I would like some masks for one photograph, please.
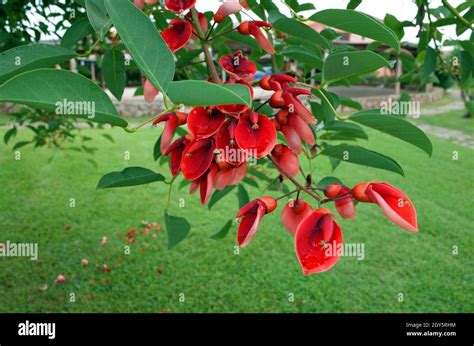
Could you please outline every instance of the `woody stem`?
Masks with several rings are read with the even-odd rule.
[[[301,190],[298,189],[294,190],[288,193],[277,198],[276,199],[277,201],[292,195],[295,193],[300,191]]]
[[[346,193],[348,194],[341,195],[333,198],[329,198],[321,201],[321,204],[323,204],[340,200],[350,197],[352,197],[352,193]]]
[[[274,158],[272,155],[267,156],[269,159],[281,174],[288,178],[295,186],[304,191],[313,198],[318,201],[321,201],[321,198],[306,188],[302,185],[295,179],[290,176],[281,166]]]
[[[208,68],[210,76],[215,83],[221,83],[216,67],[214,64],[211,52],[210,52],[208,44],[206,40],[202,39],[205,36],[200,25],[198,14],[195,8],[192,8],[191,11],[192,16],[195,27],[201,40],[202,49],[203,49],[207,63]]]

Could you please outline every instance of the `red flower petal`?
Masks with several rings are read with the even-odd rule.
[[[298,155],[302,152],[303,148],[302,145],[301,140],[294,128],[288,125],[284,125],[280,127],[283,134],[286,140],[288,146],[294,153]]]
[[[239,2],[238,0],[228,0],[220,6],[218,10],[215,14],[214,17],[215,22],[220,23],[229,15],[238,13],[242,10],[242,6]]]
[[[190,142],[186,147],[182,155],[181,170],[184,176],[188,180],[195,180],[203,175],[207,170],[210,166],[214,155],[215,146],[214,141],[210,138],[205,139]]]
[[[352,197],[348,197],[338,200],[336,200],[335,203],[336,208],[340,216],[344,219],[354,219],[356,214],[356,211],[354,201]],[[347,194],[351,192],[351,189],[347,188],[346,186],[342,187],[340,192],[339,195],[343,195]]]
[[[216,146],[219,151],[219,155],[216,159],[220,162],[225,162],[235,166],[239,166],[247,159],[245,151],[241,150],[238,146],[235,139],[235,131],[237,124],[237,120],[231,119],[226,121],[217,134],[216,139]]]
[[[193,32],[192,24],[182,19],[176,18],[170,21],[170,26],[162,32],[162,36],[165,41],[172,52],[175,52],[187,45],[192,36]]]
[[[249,31],[252,36],[254,36],[257,41],[263,50],[267,52],[268,54],[273,55],[276,53],[272,45],[269,41],[267,37],[262,31],[259,27],[253,24],[249,24]]]
[[[222,113],[216,108],[213,107],[209,108],[197,107],[193,108],[188,117],[188,128],[190,132],[194,135],[196,139],[206,138],[212,136],[218,131],[225,121],[226,115]]]
[[[285,205],[285,206],[282,210],[282,222],[287,231],[294,236],[298,227],[303,220],[313,212],[313,208],[301,198],[294,201],[291,201]]]
[[[315,145],[316,143],[313,131],[311,129],[302,118],[295,114],[289,114],[288,117],[288,123],[297,133],[300,138],[305,142],[310,145]]]
[[[147,103],[152,103],[156,97],[159,93],[158,89],[155,88],[151,82],[147,79],[146,79],[144,83],[144,97]]]
[[[296,232],[295,239],[295,250],[299,261],[305,275],[323,272],[328,270],[338,262],[339,258],[334,248],[343,242],[341,230],[338,224],[332,218],[332,216],[328,210],[318,209],[304,219],[300,224]],[[325,248],[325,244],[329,245],[331,248]],[[326,251],[331,249],[334,251]]]
[[[298,157],[287,147],[281,144],[279,144],[274,147],[272,154],[280,166],[284,169],[286,173],[288,173],[290,177],[295,177],[298,175],[300,166],[299,164]],[[287,178],[285,175],[283,178]]]
[[[242,56],[242,51],[237,51],[232,57],[231,53],[221,57],[219,61],[222,68],[231,76],[236,79],[253,80],[254,76],[257,71],[256,65],[251,61]]]
[[[282,96],[285,101],[286,107],[287,107],[294,112],[289,111],[291,112],[289,113],[294,113],[302,117],[302,118],[306,123],[311,124],[316,124],[317,120],[312,114],[301,102],[301,101],[290,92],[284,92]]]
[[[176,13],[180,13],[185,11],[195,6],[196,0],[165,0],[165,4],[166,8]]]
[[[245,208],[245,212],[240,214],[240,212],[237,217],[242,217],[242,220],[240,222],[238,232],[238,243],[240,247],[245,247],[251,242],[254,237],[259,226],[261,220],[265,214],[265,206],[262,202],[258,200],[254,200],[242,208]]]
[[[174,143],[169,146],[165,153],[165,155],[171,154],[170,155],[170,168],[173,176],[175,176],[179,173],[182,159],[182,155],[186,146],[189,142],[185,137],[182,137],[177,139]]]
[[[201,205],[205,205],[211,196],[212,195],[213,185],[214,179],[218,169],[216,165],[211,165],[210,169],[207,172],[207,173],[200,178],[200,189]]]
[[[410,199],[400,190],[386,183],[371,183],[367,188],[365,192],[370,199],[380,207],[385,215],[394,223],[404,229],[411,232],[418,232],[417,217],[416,210]]]
[[[275,127],[270,119],[263,115],[252,112],[248,115],[241,117],[236,128],[235,133],[236,142],[241,149],[245,150],[250,154],[254,153],[257,159],[263,157],[269,154],[273,149],[275,145],[277,136]]]
[[[247,171],[246,163],[237,167],[233,166],[229,166],[218,172],[215,177],[214,184],[215,189],[219,190],[223,190],[225,187],[239,184],[245,176]]]

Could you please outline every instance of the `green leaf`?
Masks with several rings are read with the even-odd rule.
[[[460,75],[461,83],[463,87],[467,87],[470,80],[473,76],[474,66],[474,60],[472,55],[467,51],[461,51],[460,54],[460,59],[461,71]]]
[[[315,68],[322,69],[323,65],[323,60],[319,58],[309,49],[304,47],[294,46],[290,46],[281,51],[280,54],[296,60],[301,63],[307,64],[312,68],[317,67]]]
[[[162,156],[160,148],[161,144],[161,140],[162,136],[160,134],[160,136],[155,143],[153,153],[154,160],[156,161]]]
[[[316,185],[317,188],[321,188],[323,189],[330,185],[334,184],[338,184],[343,185],[343,184],[338,178],[330,176],[329,176],[320,180]]]
[[[209,106],[233,104],[241,104],[251,107],[252,105],[250,90],[247,86],[239,84],[228,84],[224,85],[195,80],[187,80],[172,82],[169,86],[168,95],[175,104],[183,104],[189,106]]]
[[[400,40],[404,37],[404,28],[402,23],[394,16],[390,14],[386,14],[385,18],[384,19],[384,24],[388,26],[397,36]]]
[[[398,54],[400,50],[400,43],[395,33],[388,27],[372,17],[363,13],[352,10],[336,9],[329,9],[318,12],[309,18],[310,20],[352,33],[378,41],[382,42],[395,49]]]
[[[219,201],[232,191],[235,187],[235,185],[233,186],[228,186],[222,190],[216,190],[211,197],[211,198],[208,204],[208,208],[209,210]]]
[[[330,54],[324,63],[323,74],[323,80],[327,82],[331,82],[356,76],[368,73],[369,72],[377,70],[383,67],[391,67],[391,64],[384,58],[378,54],[370,51],[353,51],[349,52],[342,52]]]
[[[229,220],[225,225],[216,232],[210,236],[211,239],[218,240],[225,238],[229,232],[232,227],[233,221],[234,220]]]
[[[273,28],[288,34],[318,45],[326,49],[332,48],[330,42],[315,30],[309,26],[301,22],[294,19],[288,18],[280,18],[273,24]]]
[[[126,77],[125,58],[122,52],[116,49],[113,49],[106,52],[102,62],[102,69],[106,86],[107,86],[112,94],[120,101],[122,97],[125,87],[126,81]]]
[[[105,5],[104,0],[85,0],[86,9],[88,18],[90,23],[99,36],[100,36],[101,40],[104,40],[105,36],[109,30],[112,24],[112,22],[107,15],[107,11]]]
[[[329,131],[336,131],[338,134],[356,138],[368,139],[368,136],[362,128],[358,125],[349,122],[343,121],[338,121],[334,120],[325,124],[324,130]]]
[[[82,18],[73,23],[66,31],[61,40],[61,46],[65,48],[72,49],[76,46],[77,42],[79,41],[88,35],[94,32],[94,30],[87,18]]]
[[[120,172],[112,172],[105,175],[101,178],[98,184],[97,189],[101,189],[123,187],[135,186],[142,185],[165,180],[165,177],[148,169],[140,167],[129,167]]]
[[[363,109],[362,105],[358,102],[348,97],[342,96],[338,97],[340,98],[341,105],[354,109],[359,110],[359,111]]]
[[[400,165],[396,161],[391,158],[376,152],[361,147],[344,144],[329,147],[319,154],[323,155],[346,162],[385,170],[397,173],[404,176],[404,172]]]
[[[12,150],[15,150],[27,145],[33,142],[29,141],[19,141],[21,142],[17,142],[13,147]]]
[[[383,114],[380,109],[374,109],[370,110],[365,110],[350,116],[349,120],[380,131],[400,139],[421,149],[431,156],[433,152],[433,146],[427,135],[419,128],[403,118],[396,116]]]
[[[165,224],[168,236],[168,250],[169,250],[177,245],[185,239],[189,233],[191,229],[191,225],[189,223],[185,218],[169,215],[166,209],[164,214],[165,220]]]
[[[16,136],[17,132],[17,128],[15,127],[13,127],[6,132],[4,136],[4,143],[7,144],[8,144],[8,142],[12,137]]]
[[[52,112],[74,116],[98,123],[108,123],[114,126],[126,127],[127,123],[124,119],[120,117],[115,107],[110,99],[104,91],[96,84],[87,78],[79,74],[64,70],[52,69],[40,69],[23,73],[9,80],[0,87],[0,102],[7,102],[27,105],[36,109],[43,109]],[[81,114],[69,114],[68,108],[58,112],[58,108],[62,108],[66,100],[66,106],[71,105],[87,106],[91,111],[93,106],[94,115],[86,114],[85,109],[82,110]],[[73,111],[78,109],[83,107],[74,107]]]
[[[36,44],[34,45],[26,45],[13,48],[4,52],[0,53],[0,84],[17,75],[27,71],[47,67],[52,67],[56,64],[61,63],[75,57],[76,53],[68,49],[59,46],[43,44]]]
[[[355,10],[362,2],[362,0],[350,0],[347,6],[347,9],[350,10]]]
[[[158,89],[165,94],[174,77],[175,67],[173,55],[156,28],[147,16],[132,3],[127,0],[105,0],[105,4],[108,13],[115,27],[134,60],[149,81]]]
[[[426,81],[429,77],[436,69],[437,59],[437,55],[436,51],[432,48],[428,46],[427,46],[425,50],[425,58],[423,66],[423,77]]]
[[[241,183],[238,187],[237,195],[239,203],[239,209],[248,204],[250,200],[248,192],[242,184]]]

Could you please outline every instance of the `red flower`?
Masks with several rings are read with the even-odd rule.
[[[277,206],[277,202],[273,197],[265,196],[250,202],[251,203],[246,204],[237,214],[235,218],[240,219],[240,223],[238,231],[238,243],[240,247],[244,247],[248,245],[254,237],[255,235],[261,220],[265,214],[272,212]]]
[[[239,25],[238,30],[241,34],[246,35],[252,35],[257,41],[260,45],[263,50],[272,55],[276,53],[272,45],[269,41],[265,34],[262,32],[261,27],[273,28],[271,27],[273,26],[269,23],[261,21],[244,21]]]
[[[192,24],[182,19],[176,18],[170,21],[170,26],[162,32],[162,37],[167,44],[169,48],[172,52],[175,52],[182,48],[186,46],[190,39],[193,33],[193,29]]]
[[[217,134],[216,139],[216,146],[219,151],[219,156],[218,154],[217,160],[219,163],[224,162],[228,163],[232,165],[237,166],[241,165],[246,159],[245,152],[239,148],[236,142],[235,137],[235,131],[237,124],[237,120],[233,119],[229,119],[222,126]]]
[[[285,171],[287,173],[292,177],[296,177],[298,175],[300,167],[299,163],[298,158],[289,148],[281,144],[277,144],[274,148],[272,152],[273,157],[277,162]],[[284,174],[282,178],[287,178]]]
[[[181,168],[182,173],[187,180],[195,180],[201,177],[207,171],[210,166],[214,156],[215,145],[213,138],[205,138],[207,139],[195,140],[189,143],[185,148],[182,155]]]
[[[272,122],[265,116],[251,111],[250,114],[240,118],[235,131],[235,138],[238,146],[242,149],[247,151],[247,153],[253,152],[256,158],[261,158],[269,154],[273,149],[275,145],[277,136],[275,127]]]
[[[288,202],[282,210],[282,222],[287,231],[294,236],[299,225],[303,220],[313,212],[313,209],[310,204],[306,203],[302,198],[298,198],[297,200]]]
[[[178,14],[190,9],[195,6],[196,0],[165,0],[165,4],[166,8]]]
[[[164,155],[170,155],[170,167],[173,177],[179,174],[182,159],[182,155],[186,146],[190,141],[185,137],[179,138],[168,147]]]
[[[180,112],[176,112],[172,113],[168,113],[161,116],[153,122],[153,127],[162,122],[165,122],[164,130],[162,134],[160,146],[160,151],[164,154],[171,143],[173,138],[176,127],[182,125],[186,124],[187,118],[187,114]]]
[[[274,108],[287,108],[289,113],[294,113],[298,115],[308,124],[316,124],[317,120],[312,114],[301,102],[296,96],[303,95],[311,95],[311,92],[309,90],[296,88],[291,89],[283,90],[276,91],[272,96],[270,101],[270,105]]]
[[[145,5],[145,1],[143,0],[134,0],[135,7],[136,5],[139,9],[143,9],[144,5]]]
[[[214,182],[214,188],[218,190],[223,190],[225,187],[239,184],[244,178],[247,172],[247,168],[245,163],[243,163],[239,166],[234,166],[225,162],[219,164],[219,172],[216,174]]]
[[[326,209],[322,208],[313,212],[302,221],[298,227],[295,236],[295,250],[299,261],[305,275],[323,272],[328,270],[338,262],[339,258],[337,254],[336,248],[343,242],[341,230],[338,224],[333,220],[331,212]]]
[[[188,117],[188,128],[190,132],[194,135],[196,139],[200,139],[209,137],[213,135],[218,131],[225,121],[226,115],[218,110],[216,107],[210,107],[206,108],[202,107],[193,108]]]
[[[272,90],[276,91],[284,89],[288,89],[291,88],[290,84],[288,83],[295,83],[297,82],[296,78],[293,77],[288,75],[280,74],[275,74],[273,75],[269,75],[262,78],[259,83],[262,89],[267,90]]]
[[[214,14],[214,19],[216,23],[221,23],[227,16],[238,13],[242,10],[242,6],[238,0],[228,0],[219,7],[218,11]]]
[[[327,186],[324,192],[326,197],[331,198],[340,198],[334,201],[336,208],[340,216],[345,219],[351,219],[355,218],[356,211],[354,201],[351,195],[351,191],[348,187],[337,184],[334,184]],[[341,198],[345,195],[349,195],[345,198]]]
[[[384,182],[380,183],[376,182],[366,182],[368,183],[357,184],[352,190],[353,195],[356,200],[363,202],[371,202],[376,204],[381,208],[383,213],[394,223],[404,229],[411,232],[418,232],[417,217],[416,209],[410,199],[400,190]]]
[[[198,186],[200,191],[201,205],[205,205],[211,196],[214,185],[215,176],[219,168],[215,165],[213,163],[208,170],[199,178],[193,181],[190,190],[190,194],[194,194],[197,190]]]
[[[201,31],[204,33],[206,33],[208,29],[209,23],[204,13],[198,12],[197,11],[198,18],[199,24],[200,22]],[[190,12],[185,16],[190,20],[188,21],[193,22],[193,17],[191,12]],[[193,33],[192,37],[193,39],[197,39],[198,37]],[[195,28],[195,26],[193,23],[193,28]]]
[[[253,79],[257,69],[254,63],[243,57],[241,50],[235,52],[233,56],[230,54],[225,55],[220,58],[220,65],[229,75],[235,79],[243,79],[249,81]]]
[[[147,79],[145,79],[144,86],[144,97],[146,101],[147,102],[151,104],[159,93],[158,89],[155,88],[151,82]]]
[[[302,140],[312,146],[316,145],[314,134],[310,127],[305,122],[302,118],[295,113],[289,113],[287,109],[284,109],[279,112],[274,120],[274,123],[277,129],[283,133],[287,142],[288,147],[296,154],[301,153],[302,149]]]
[[[240,3],[242,6],[243,7],[247,10],[250,10],[250,8],[247,2],[247,0],[240,0]]]
[[[216,107],[222,112],[229,115],[234,117],[237,118],[243,113],[247,112],[249,109],[246,105],[242,105],[237,104],[233,105],[221,105]],[[247,86],[250,91],[252,101],[254,96],[254,91],[252,86],[246,81],[242,79],[239,79],[241,80],[228,82],[225,84],[241,84]]]

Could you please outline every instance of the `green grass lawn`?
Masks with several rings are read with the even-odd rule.
[[[209,237],[236,213],[238,207],[235,195],[228,195],[210,211],[199,204],[197,195],[189,196],[186,188],[180,191],[174,185],[170,212],[175,215],[186,216],[192,225],[191,235],[171,251],[166,250],[167,239],[164,230],[155,237],[139,234],[137,243],[131,245],[131,254],[125,256],[123,234],[144,220],[162,223],[168,186],[160,183],[140,187],[95,191],[96,184],[103,174],[130,166],[143,166],[168,175],[168,168],[153,161],[152,148],[160,130],[145,129],[133,135],[119,129],[107,130],[86,130],[99,150],[93,157],[99,167],[92,166],[82,154],[57,152],[50,164],[51,149],[21,148],[21,160],[16,160],[10,146],[0,145],[0,241],[39,242],[40,260],[35,262],[25,258],[0,258],[0,312],[474,312],[474,216],[473,179],[474,159],[472,150],[433,138],[434,154],[432,158],[414,147],[371,130],[369,148],[391,156],[405,168],[406,178],[387,172],[344,163],[332,174],[327,158],[319,158],[314,162],[316,179],[335,174],[348,185],[373,179],[387,181],[404,190],[416,205],[419,217],[420,232],[414,235],[390,224],[375,205],[359,204],[357,218],[352,221],[340,220],[345,242],[365,243],[365,259],[360,261],[352,257],[343,257],[333,269],[325,273],[304,278],[294,253],[293,238],[281,227],[279,210],[265,217],[254,241],[238,255],[234,254],[236,228],[223,240],[214,240]],[[65,274],[68,280],[64,285],[54,284],[57,274]],[[114,135],[115,145],[99,135],[106,132]],[[109,274],[98,269],[104,262],[113,270]],[[254,188],[248,190],[253,199],[262,193]],[[102,247],[98,244],[103,236],[108,236],[108,243]],[[81,267],[83,257],[91,262],[88,267]],[[452,160],[454,151],[459,152],[459,161]],[[126,150],[130,153],[130,161],[123,160]],[[68,301],[71,293],[76,295],[75,303]],[[288,294],[294,294],[295,302],[288,302]],[[453,246],[458,246],[459,254],[453,256]],[[398,301],[398,293],[405,295],[402,303]],[[75,208],[70,207],[70,198],[75,199]],[[178,299],[183,292],[185,301]]]
[[[471,136],[474,136],[474,123],[473,119],[462,118],[465,112],[464,110],[456,110],[445,113],[429,116],[421,116],[420,118],[414,119],[415,123],[420,123],[457,130],[461,131]]]

